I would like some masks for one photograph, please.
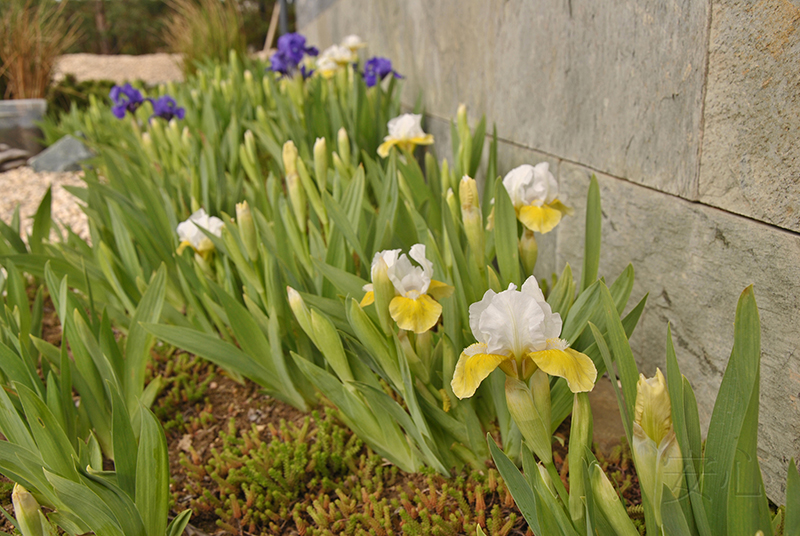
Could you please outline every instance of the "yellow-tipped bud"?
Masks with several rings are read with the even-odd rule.
[[[460,217],[459,211],[458,202],[452,188],[448,188],[446,195],[446,201],[449,209],[451,213],[453,219],[457,221]]]
[[[236,218],[241,240],[244,244],[250,260],[253,261],[258,258],[258,242],[257,235],[251,211],[247,201],[236,204]]]
[[[253,77],[252,73],[249,69],[244,71],[243,75],[245,82],[251,82],[253,81]]]
[[[346,130],[342,126],[339,130],[337,134],[338,152],[342,161],[345,166],[349,168],[351,163],[351,151],[349,138]]]
[[[552,454],[549,412],[545,415],[540,415],[539,410],[534,402],[532,391],[525,382],[507,375],[505,383],[505,389],[507,405],[511,415],[521,432],[528,446],[544,464],[552,463]]]
[[[244,142],[245,148],[248,153],[248,157],[254,162],[256,161],[256,144],[255,137],[252,131],[249,129],[244,132]]]
[[[519,241],[518,245],[520,258],[522,262],[526,277],[532,275],[538,256],[538,246],[533,232],[525,227],[523,234]]]
[[[467,108],[465,104],[461,102],[457,109],[457,126],[459,130],[459,133],[466,131],[468,132]]]
[[[483,226],[483,220],[476,181],[465,175],[460,182],[459,187],[459,194],[461,202],[461,212],[466,236],[472,250],[475,261],[480,271],[484,271],[485,243],[485,232]]]
[[[637,393],[635,406],[634,421],[650,439],[659,444],[672,429],[671,404],[664,376],[658,368],[654,377],[648,379],[642,373],[637,383]]]
[[[595,503],[600,509],[614,530],[615,533],[620,536],[638,536],[639,534],[629,517],[616,492],[613,486],[599,465],[598,466],[595,461],[589,469],[590,473],[592,490]]]
[[[328,171],[328,155],[326,138],[322,137],[323,138],[317,138],[313,148],[314,162],[314,168],[317,182],[320,192],[325,191]]]
[[[306,231],[307,209],[306,195],[299,176],[296,172],[287,176],[286,181],[290,200],[299,229],[304,235]]]
[[[296,162],[298,155],[297,149],[293,141],[289,139],[283,146],[283,150],[282,154],[285,172],[287,178],[292,175],[296,175],[297,173]]]
[[[632,452],[643,493],[648,496],[653,507],[657,522],[661,524],[661,501],[663,493],[663,485],[667,486],[675,497],[679,495],[683,479],[683,462],[681,452],[673,428],[671,414],[671,403],[663,374],[657,368],[655,377],[647,379],[642,374],[637,384],[637,393],[633,425]]]
[[[442,162],[440,174],[440,180],[442,187],[442,192],[446,193],[448,189],[451,189],[451,181],[449,165],[447,159],[443,159]]]
[[[14,508],[14,512],[19,526],[19,530],[22,536],[44,536],[44,531],[40,515],[40,506],[34,497],[21,485],[15,483],[12,493],[12,501]]]
[[[142,143],[145,148],[148,149],[152,148],[152,140],[151,135],[149,132],[145,132],[143,133],[142,134]]]

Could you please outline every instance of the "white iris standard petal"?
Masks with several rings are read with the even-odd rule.
[[[221,230],[224,225],[221,219],[209,215],[201,208],[190,216],[190,218],[178,225],[176,230],[180,240],[191,244],[193,248],[199,251],[213,249],[213,244],[208,238],[199,228],[205,229],[212,234],[216,236],[221,236]]]
[[[401,251],[401,249],[395,249],[393,250],[384,250],[376,253],[373,259],[371,266],[371,276],[374,278],[375,271],[378,266],[378,264],[381,259],[386,263],[387,269],[392,267],[397,261]]]
[[[543,162],[533,166],[526,164],[513,169],[504,177],[503,183],[514,205],[518,209],[523,206],[540,206],[551,203],[558,197],[558,184],[553,175],[549,170],[549,163]]]
[[[478,322],[479,330],[486,341],[488,353],[513,356],[519,359],[539,345],[547,342],[540,327],[544,320],[544,313],[536,300],[532,300],[529,296],[516,290],[511,284],[507,290],[495,295],[481,314]]]

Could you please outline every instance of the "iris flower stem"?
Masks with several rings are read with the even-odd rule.
[[[568,493],[554,463],[551,461],[543,464],[544,465],[549,475],[563,504],[568,506],[569,502],[569,498]]]

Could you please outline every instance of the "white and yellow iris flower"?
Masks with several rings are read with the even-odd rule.
[[[195,212],[185,221],[180,223],[177,227],[177,232],[180,242],[178,249],[178,255],[187,247],[191,247],[198,253],[202,255],[210,252],[214,250],[214,244],[200,229],[204,229],[216,236],[221,236],[222,229],[224,225],[221,219],[214,216],[209,216],[202,208]]]
[[[379,263],[385,263],[387,274],[395,289],[395,295],[389,303],[389,314],[401,329],[418,333],[423,333],[435,326],[442,312],[442,307],[436,300],[451,296],[454,288],[442,282],[433,280],[433,264],[426,258],[426,246],[416,243],[409,251],[409,256],[420,265],[414,266],[405,254],[400,254],[401,249],[381,251],[375,255],[372,265],[373,278]],[[374,300],[373,284],[364,285],[366,293],[361,302],[362,307],[372,304]]]
[[[499,366],[507,375],[526,380],[538,368],[550,375],[565,378],[572,392],[586,392],[593,388],[597,375],[596,367],[588,356],[570,348],[568,342],[559,338],[562,326],[560,315],[553,312],[545,300],[535,277],[530,276],[519,291],[512,283],[508,289],[499,293],[489,290],[484,295],[482,300],[470,305],[470,326],[477,341],[463,351],[457,364],[451,384],[454,394],[461,399],[472,396],[482,381]]]
[[[418,145],[430,145],[434,143],[434,139],[432,134],[426,134],[422,129],[421,124],[422,116],[419,114],[404,114],[390,120],[387,126],[389,131],[383,142],[378,148],[378,155],[383,158],[387,157],[392,146],[396,145],[402,149],[406,149],[412,151]]]
[[[358,35],[352,34],[345,37],[341,42],[341,46],[346,48],[350,50],[353,54],[356,54],[358,50],[367,46],[367,45]]]
[[[348,47],[340,45],[333,45],[323,51],[316,60],[316,72],[325,78],[330,78],[339,70],[357,61],[358,57],[356,53]]]
[[[518,218],[529,230],[541,233],[546,233],[552,230],[560,221],[564,214],[571,215],[574,211],[558,200],[558,185],[546,161],[535,166],[523,165],[513,169],[504,177],[503,183],[513,203]]]

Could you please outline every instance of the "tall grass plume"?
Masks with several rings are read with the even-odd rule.
[[[64,12],[67,2],[44,1],[36,4],[30,0],[12,0],[7,6],[0,19],[0,76],[6,77],[6,86],[4,98],[24,99],[45,97],[58,56],[73,44],[79,36],[79,30],[75,18],[66,16]]]
[[[193,73],[201,62],[209,60],[225,63],[232,48],[240,57],[244,56],[246,45],[241,14],[237,3],[233,0],[169,0],[169,4],[173,11],[166,28],[165,40],[171,51],[183,55],[183,69],[185,74]]]

